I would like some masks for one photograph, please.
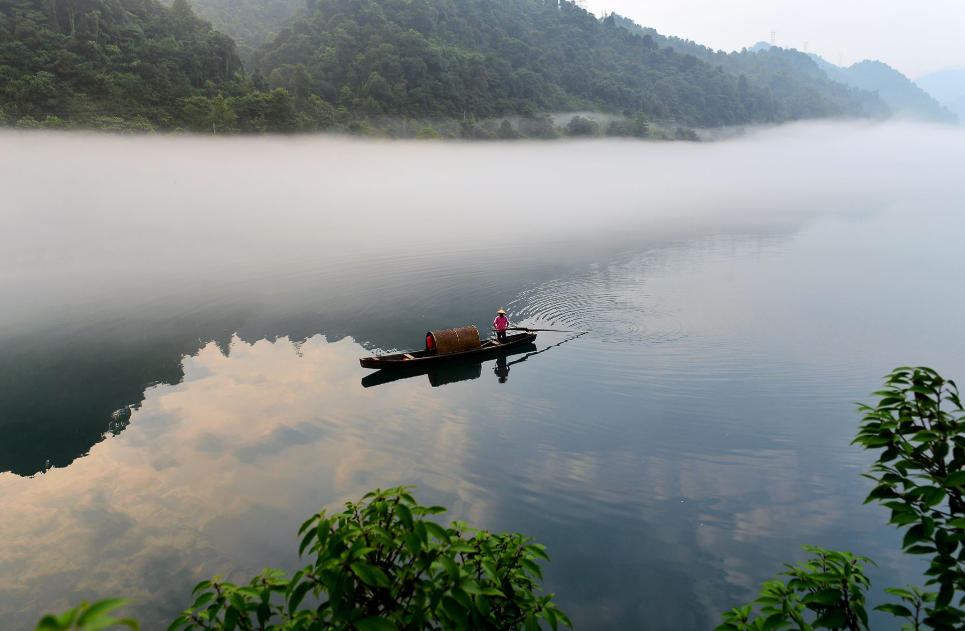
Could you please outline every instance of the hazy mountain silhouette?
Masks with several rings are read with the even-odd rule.
[[[689,40],[662,35],[652,28],[642,26],[623,16],[612,14],[606,18],[663,50],[691,55],[734,76],[744,76],[743,89],[758,88],[769,94],[783,109],[783,113],[790,121],[825,116],[837,117],[868,116],[875,118],[886,118],[892,114],[888,106],[875,92],[858,88],[830,79],[809,56],[796,50],[773,47],[761,41],[754,49],[728,53],[721,50],[717,51]]]
[[[958,122],[958,117],[951,111],[942,105],[940,101],[917,85],[900,72],[883,62],[866,60],[854,64],[846,68],[835,65],[814,54],[809,54],[816,64],[833,80],[866,90],[875,91],[888,105],[896,116],[910,117],[921,121],[949,123]]]
[[[915,80],[916,84],[929,93],[945,107],[959,116],[960,122],[965,123],[965,68],[952,68],[925,74]]]

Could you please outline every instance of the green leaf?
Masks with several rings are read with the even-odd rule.
[[[899,588],[885,588],[884,591],[892,595],[898,596],[902,598],[913,599],[915,594],[907,590]]]
[[[454,599],[451,597],[448,596],[444,597],[442,602],[443,608],[448,615],[455,620],[460,627],[464,627],[468,626],[468,620],[465,609]]]
[[[353,623],[359,631],[398,631],[398,628],[394,622],[386,619],[374,616],[368,616]]]
[[[38,623],[36,631],[62,631],[65,627],[59,624],[56,618],[52,615],[45,615]]]
[[[536,557],[549,562],[550,560],[549,556],[546,553],[543,546],[536,544],[531,544],[523,548],[524,551]]]
[[[494,582],[498,583],[500,581],[500,577],[497,571],[495,566],[491,560],[487,559],[482,561],[481,565],[484,572],[488,578]]]
[[[521,557],[518,561],[523,568],[531,574],[535,576],[540,579],[542,579],[542,574],[541,569],[536,563],[529,559]]]
[[[194,588],[191,593],[195,594],[211,586],[212,582],[209,580],[204,580],[197,584]]]
[[[776,613],[767,617],[763,622],[762,629],[765,631],[772,631],[791,624],[785,618],[782,613]]]
[[[904,525],[918,522],[920,518],[916,513],[902,512],[894,515],[889,522],[890,524],[897,525]]]
[[[821,605],[828,606],[834,605],[838,603],[842,600],[842,592],[836,588],[826,588],[814,593],[808,595],[801,599],[802,604],[816,603]]]
[[[942,484],[947,487],[957,487],[965,485],[965,471],[957,471],[947,476],[943,481]]]
[[[386,588],[390,586],[390,581],[384,572],[380,568],[364,563],[353,563],[350,566],[354,574],[363,582],[372,587],[377,587]]]
[[[307,593],[311,588],[311,583],[308,581],[304,581],[296,586],[289,597],[288,604],[289,614],[293,614],[301,603]]]
[[[118,598],[111,598],[96,602],[87,608],[81,615],[77,621],[77,626],[83,626],[100,617],[130,602],[130,601]]]
[[[557,619],[561,622],[566,626],[571,629],[573,628],[571,621],[565,613],[558,609],[554,609]]]
[[[884,604],[875,608],[876,610],[885,612],[897,616],[909,618],[913,618],[913,613],[907,608],[901,605],[895,604]]]
[[[838,629],[846,627],[847,623],[847,615],[843,610],[837,609],[832,609],[817,618],[812,626],[815,628],[821,628]]]
[[[112,617],[100,616],[88,622],[82,627],[83,631],[100,631],[109,627],[118,626],[126,626],[134,631],[139,631],[139,627],[137,621],[132,619],[116,619]]]
[[[907,554],[933,554],[936,550],[933,546],[917,545],[913,545],[903,551]]]
[[[459,580],[460,572],[458,567],[453,560],[448,556],[444,555],[439,558],[439,561],[449,576],[451,581],[455,583]]]
[[[935,602],[936,609],[944,609],[950,604],[955,592],[955,587],[953,583],[946,583],[941,586],[938,596]]]
[[[423,527],[427,529],[428,533],[430,534],[439,541],[443,543],[449,543],[450,537],[446,529],[436,523],[428,521],[420,521],[419,523],[423,524]]]
[[[180,628],[190,620],[187,616],[181,615],[172,622],[167,629],[167,631],[175,631]]]
[[[245,614],[247,611],[247,604],[244,599],[240,594],[236,592],[232,592],[227,596],[232,606],[237,610],[239,614]]]
[[[398,504],[395,508],[397,514],[399,518],[406,527],[412,527],[413,523],[413,520],[411,512],[408,507],[403,504]]]
[[[481,594],[482,591],[478,584],[473,580],[469,578],[463,578],[459,583],[458,587],[464,591],[469,594],[476,595]]]
[[[406,532],[404,535],[404,541],[406,549],[414,556],[418,556],[422,547],[422,542],[418,535],[414,532]]]
[[[919,524],[908,529],[903,539],[902,547],[906,548],[924,539],[923,529]]]

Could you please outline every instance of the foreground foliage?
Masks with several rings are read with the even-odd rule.
[[[965,414],[956,384],[928,368],[899,368],[886,378],[886,388],[874,394],[881,397],[876,407],[862,405],[858,410],[864,414],[855,443],[880,453],[867,477],[877,482],[865,503],[876,501],[891,510],[890,523],[906,531],[901,547],[906,554],[923,555],[930,558],[930,568],[926,571],[925,590],[913,586],[884,590],[901,601],[876,607],[903,620],[902,628],[916,631],[927,628],[943,631],[962,628],[965,621],[965,545]],[[789,627],[806,631],[819,628],[859,630],[869,628],[864,596],[870,584],[863,572],[863,565],[871,560],[846,553],[806,547],[812,558],[782,574],[791,578],[765,583],[755,603],[723,613],[725,621],[717,631],[769,630]]]
[[[37,631],[97,631],[108,628],[126,627],[134,631],[139,631],[139,626],[136,621],[128,618],[122,619],[114,617],[111,613],[129,602],[121,599],[106,599],[90,605],[86,602],[57,616],[49,615],[43,617],[38,624]]]
[[[368,493],[360,502],[346,504],[346,510],[329,517],[324,511],[313,516],[300,527],[300,554],[308,553],[314,560],[288,577],[282,570],[268,569],[245,585],[236,585],[217,576],[195,586],[196,601],[173,622],[168,630],[270,631],[323,630],[393,631],[487,629],[533,631],[544,621],[554,630],[560,625],[571,626],[569,619],[552,601],[553,595],[539,595],[542,572],[539,562],[549,560],[544,547],[519,534],[494,534],[469,528],[465,522],[455,522],[447,529],[428,518],[446,511],[441,507],[421,507],[410,493],[411,486]],[[73,626],[41,626],[37,631],[61,631]],[[99,602],[89,608],[107,607]],[[76,627],[90,631],[100,627]]]

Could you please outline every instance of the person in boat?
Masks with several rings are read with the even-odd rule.
[[[496,332],[497,341],[503,344],[506,340],[506,331],[509,324],[509,321],[504,310],[501,309],[497,311],[497,315],[493,323],[493,326]]]

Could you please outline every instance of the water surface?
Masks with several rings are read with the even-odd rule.
[[[868,457],[850,445],[858,419],[852,410],[894,365],[927,364],[954,378],[964,376],[962,206],[953,175],[964,167],[962,135],[930,127],[789,127],[740,141],[704,147],[609,142],[475,146],[268,140],[131,139],[21,134],[0,136],[5,204],[0,214],[0,609],[7,628],[29,628],[39,615],[85,599],[124,594],[147,629],[165,628],[197,581],[218,573],[241,581],[265,566],[298,568],[294,533],[304,517],[380,486],[417,484],[422,501],[450,506],[452,518],[535,536],[550,548],[546,582],[579,629],[705,629],[716,624],[718,611],[743,602],[805,543],[853,550],[879,561],[872,575],[878,587],[919,581],[921,568],[898,555],[900,539],[880,509],[862,506]],[[500,306],[517,322],[593,330],[587,335],[540,334],[537,350],[365,387],[359,355],[418,346],[427,328],[487,324]]]

